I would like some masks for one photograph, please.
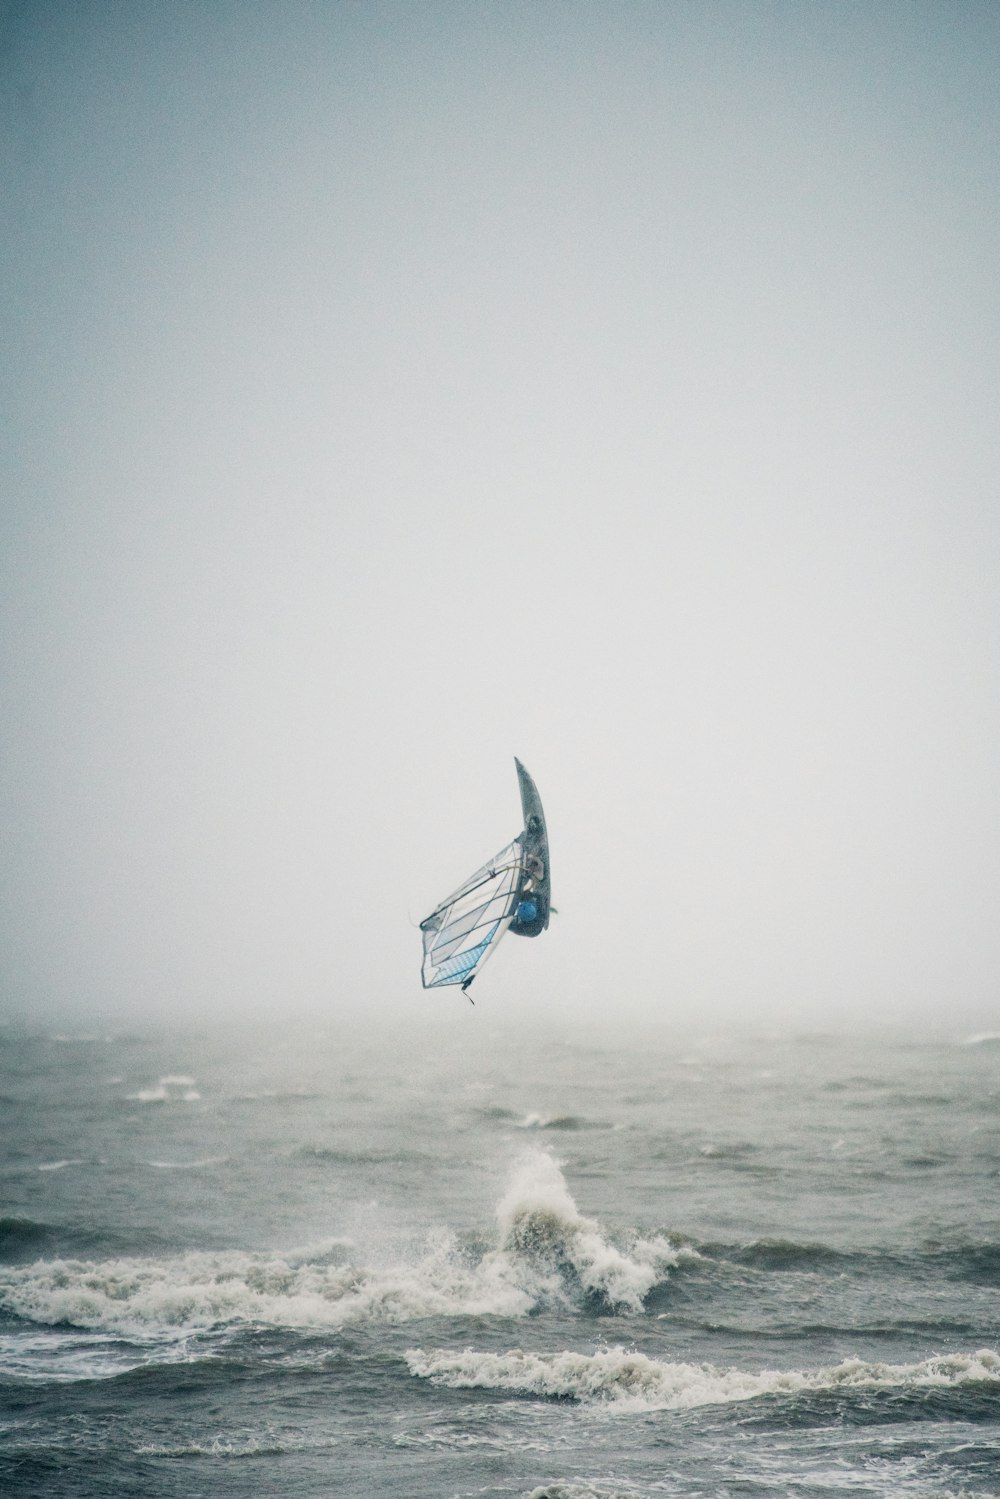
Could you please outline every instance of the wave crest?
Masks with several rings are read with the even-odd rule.
[[[337,1445],[336,1437],[313,1441],[291,1435],[266,1432],[259,1434],[250,1433],[239,1435],[217,1436],[210,1441],[174,1444],[160,1443],[142,1443],[135,1448],[136,1455],[172,1459],[184,1458],[237,1459],[282,1456],[291,1453],[315,1451],[329,1449]]]
[[[477,1316],[522,1317],[543,1303],[591,1300],[618,1310],[640,1311],[644,1297],[678,1259],[677,1253],[666,1240],[636,1240],[625,1254],[607,1241],[596,1224],[579,1213],[556,1162],[540,1151],[523,1160],[498,1208],[499,1245],[476,1258],[450,1231],[432,1231],[414,1262],[370,1269],[350,1262],[348,1245],[342,1240],[297,1253],[193,1252],[168,1258],[42,1261],[0,1270],[0,1308],[35,1323],[96,1329],[147,1338],[200,1332],[235,1323],[301,1329],[328,1329],[359,1322],[398,1323],[434,1316]]]
[[[526,1295],[462,1264],[451,1236],[440,1235],[416,1265],[371,1272],[350,1264],[321,1262],[294,1263],[294,1259],[241,1252],[191,1253],[167,1259],[122,1259],[99,1262],[52,1261],[12,1270],[0,1277],[0,1308],[37,1323],[107,1330],[142,1337],[200,1332],[235,1323],[298,1329],[334,1329],[355,1321],[398,1323],[434,1315],[520,1315],[530,1307]]]
[[[596,1222],[580,1215],[557,1162],[543,1151],[534,1151],[523,1157],[518,1171],[497,1212],[501,1236],[501,1254],[539,1300],[578,1291],[610,1309],[639,1313],[649,1292],[678,1261],[678,1250],[664,1238],[634,1239],[627,1254],[607,1241]]]
[[[990,1350],[936,1357],[912,1365],[890,1365],[851,1359],[833,1367],[810,1372],[720,1370],[708,1364],[666,1363],[637,1352],[615,1347],[589,1355],[566,1351],[554,1354],[538,1354],[515,1349],[505,1353],[411,1349],[404,1355],[412,1374],[452,1388],[480,1388],[532,1396],[608,1403],[622,1410],[643,1411],[677,1409],[747,1400],[762,1396],[862,1388],[938,1388],[973,1382],[1000,1385],[1000,1356]]]

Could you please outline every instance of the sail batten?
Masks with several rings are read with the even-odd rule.
[[[450,897],[421,923],[424,944],[423,983],[427,988],[459,983],[468,984],[489,955],[491,948],[506,929],[515,910],[524,871],[523,854],[519,840],[515,840],[477,871]]]

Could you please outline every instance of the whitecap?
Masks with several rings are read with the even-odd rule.
[[[468,1266],[451,1234],[431,1235],[425,1252],[416,1264],[370,1270],[347,1263],[331,1263],[329,1257],[297,1264],[295,1257],[243,1252],[191,1253],[164,1259],[123,1259],[98,1262],[42,1260],[30,1266],[0,1268],[0,1308],[37,1323],[73,1325],[140,1337],[195,1332],[235,1323],[302,1329],[333,1329],[356,1322],[399,1323],[435,1315],[520,1316],[531,1310],[532,1299],[495,1266]]]
[[[150,1350],[126,1345],[114,1335],[45,1329],[37,1332],[19,1332],[0,1336],[0,1369],[5,1377],[29,1383],[69,1382],[110,1379],[149,1363]],[[156,1362],[175,1362],[188,1359],[186,1345],[181,1340],[166,1344],[158,1343],[155,1348]]]
[[[192,1441],[173,1444],[161,1443],[143,1443],[134,1448],[136,1455],[168,1458],[237,1459],[278,1456],[288,1453],[322,1450],[336,1446],[337,1440],[331,1437],[311,1441],[295,1434],[264,1432],[256,1433],[218,1435],[207,1441]]]
[[[645,1298],[679,1261],[677,1248],[663,1237],[633,1239],[626,1252],[609,1242],[596,1223],[580,1214],[557,1162],[547,1153],[538,1149],[523,1156],[514,1178],[497,1211],[502,1246],[497,1253],[511,1275],[525,1287],[536,1301],[553,1298],[570,1299],[579,1294],[598,1299],[611,1308],[633,1312],[640,1312]]]
[[[461,1351],[408,1349],[405,1358],[412,1374],[452,1388],[480,1388],[546,1398],[569,1398],[585,1403],[602,1402],[622,1411],[676,1410],[748,1400],[762,1396],[851,1389],[939,1388],[976,1381],[1000,1386],[1000,1356],[989,1350],[935,1357],[914,1364],[892,1365],[849,1359],[833,1367],[811,1371],[717,1369],[713,1365],[663,1362],[633,1350],[613,1347],[590,1355],[568,1351],[553,1354],[527,1352],[517,1349],[498,1354],[468,1349]]]
[[[195,1079],[185,1074],[168,1074],[159,1078],[156,1085],[140,1089],[126,1095],[127,1100],[148,1103],[180,1100],[186,1102],[200,1101],[201,1095],[195,1087]]]
[[[164,1170],[188,1170],[204,1168],[224,1163],[229,1158],[225,1156],[217,1156],[187,1161],[151,1160],[147,1163],[152,1168]]]
[[[636,1491],[599,1488],[589,1484],[582,1484],[571,1481],[558,1481],[538,1487],[525,1496],[525,1499],[636,1499]]]
[[[63,1324],[137,1336],[174,1336],[239,1323],[277,1327],[330,1329],[361,1322],[397,1324],[434,1316],[524,1317],[541,1304],[595,1298],[620,1312],[640,1312],[645,1295],[685,1255],[664,1239],[634,1238],[625,1250],[612,1245],[596,1223],[580,1215],[555,1160],[537,1150],[524,1157],[497,1209],[499,1245],[476,1259],[464,1251],[454,1232],[438,1229],[429,1233],[413,1261],[370,1268],[348,1260],[349,1240],[326,1240],[311,1253],[194,1252],[166,1258],[50,1261],[0,1268],[0,1308],[40,1324]],[[186,1162],[159,1159],[149,1164],[157,1169],[195,1169],[217,1164],[223,1157]]]

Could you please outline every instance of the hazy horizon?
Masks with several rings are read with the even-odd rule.
[[[0,1017],[171,1017],[480,1013],[506,1025],[528,1015],[720,1023],[937,1026],[958,1034],[1000,1029],[1000,423],[1000,89],[1000,10],[980,3],[460,3],[39,3],[0,6],[4,171],[2,334],[3,994]],[[549,821],[556,918],[540,941],[507,940],[476,983],[477,1012],[455,993],[420,990],[418,919],[520,827],[514,754],[535,776]]]

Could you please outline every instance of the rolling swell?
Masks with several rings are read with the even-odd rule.
[[[710,1242],[697,1245],[699,1256],[720,1264],[729,1264],[767,1273],[828,1271],[834,1274],[857,1273],[880,1275],[888,1271],[904,1274],[925,1273],[989,1287],[1000,1286],[1000,1244],[987,1241],[952,1244],[930,1244],[919,1250],[842,1249],[816,1242],[799,1242],[777,1238],[755,1240],[738,1245]]]
[[[22,1217],[0,1217],[0,1261],[14,1261],[40,1253],[51,1245],[56,1233],[50,1225]]]
[[[990,1242],[980,1242],[935,1248],[929,1251],[926,1257],[951,1279],[991,1287],[1000,1287],[1000,1243]]]
[[[819,1243],[800,1243],[779,1239],[761,1239],[742,1245],[707,1244],[699,1246],[701,1255],[716,1260],[726,1260],[732,1263],[767,1272],[774,1271],[828,1269],[837,1271],[857,1262],[859,1257],[848,1251],[841,1251]]]
[[[36,1221],[24,1216],[0,1217],[0,1264],[15,1265],[37,1260],[43,1255],[48,1258],[134,1253],[137,1246],[135,1240],[101,1225],[88,1226]],[[141,1247],[154,1250],[165,1248],[169,1242],[161,1235],[151,1233],[147,1227],[141,1233]]]
[[[30,1499],[231,1496],[279,1491],[290,1499],[377,1493],[409,1498],[493,1492],[540,1499],[862,1493],[878,1499],[996,1494],[1000,1385],[972,1367],[977,1349],[1000,1351],[994,1071],[986,1056],[767,1045],[716,1050],[726,1067],[681,1068],[666,1044],[550,1049],[531,1037],[438,1032],[419,1047],[392,1036],[291,1034],[277,1046],[268,1038],[168,1039],[24,1078],[21,1103],[6,1116],[12,1161],[0,1243],[0,1364],[5,1423],[0,1489]],[[875,1114],[854,1109],[871,1094],[838,1085],[869,1069],[884,1077]],[[898,1097],[953,1095],[955,1109],[904,1110]],[[466,1359],[467,1384],[453,1386],[437,1356]],[[123,1099],[160,1088],[178,1094],[176,1103]],[[183,1100],[195,1077],[204,1103]],[[943,1353],[967,1365],[930,1367]]]

